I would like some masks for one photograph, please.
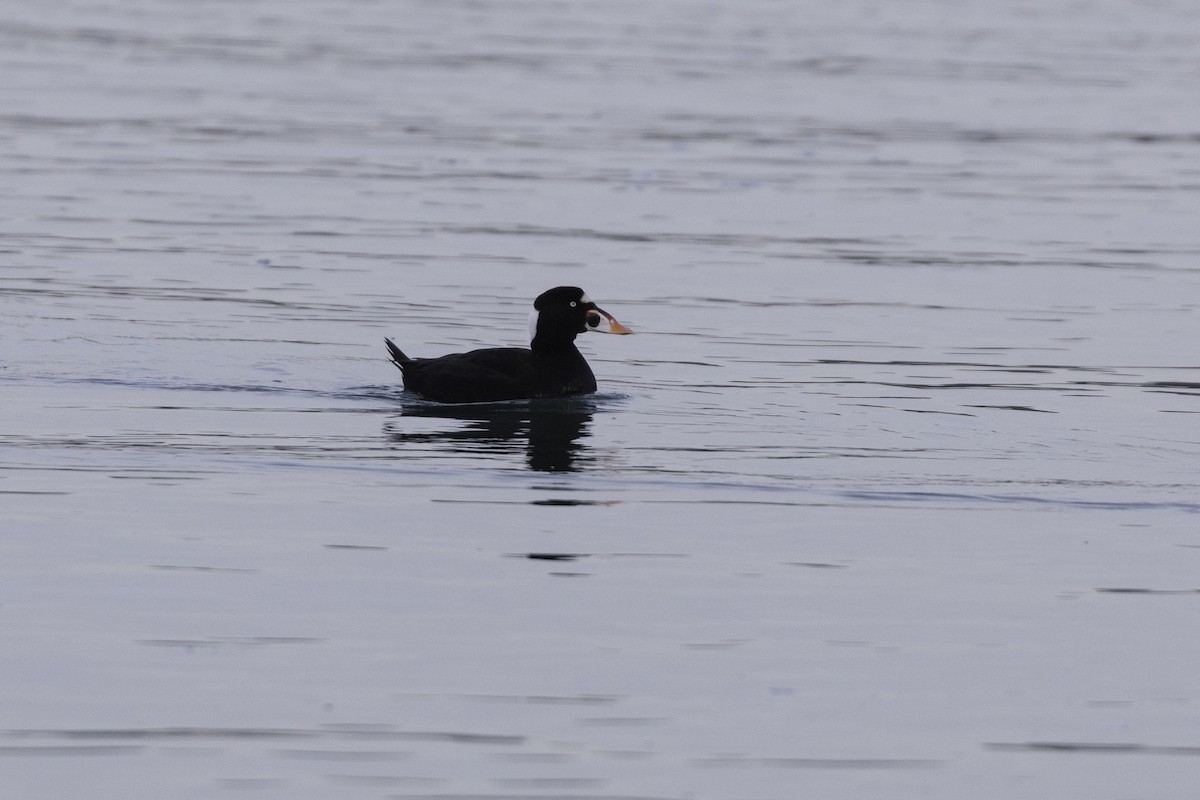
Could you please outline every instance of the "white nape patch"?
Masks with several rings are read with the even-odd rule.
[[[540,311],[536,310],[531,311],[528,320],[529,340],[531,344],[534,338],[536,337]]]
[[[586,293],[583,293],[580,298],[580,302],[586,305],[592,303],[592,302]]]

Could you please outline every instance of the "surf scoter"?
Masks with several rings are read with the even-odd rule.
[[[543,293],[535,300],[529,323],[531,348],[489,348],[431,358],[411,359],[389,339],[384,339],[392,361],[402,371],[405,388],[428,399],[448,403],[465,403],[567,396],[596,392],[597,385],[591,369],[573,342],[577,334],[591,331],[614,334],[630,334],[634,332],[598,307],[579,287],[557,287]]]

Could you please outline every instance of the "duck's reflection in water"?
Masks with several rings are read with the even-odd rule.
[[[409,432],[401,422],[391,421],[386,428],[390,440],[397,445],[436,444],[460,455],[503,454],[517,453],[523,446],[529,469],[542,472],[568,472],[584,469],[595,460],[586,441],[590,434],[590,425],[597,407],[596,400],[574,398],[463,405],[405,404],[401,416],[455,420],[466,424],[451,430]]]

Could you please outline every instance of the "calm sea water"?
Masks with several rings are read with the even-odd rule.
[[[14,797],[660,798],[1194,798],[1200,772],[1200,469],[1200,102],[1200,8],[1182,0],[1025,3],[351,2],[0,2],[0,510],[0,775]],[[602,390],[583,400],[445,408],[405,395],[381,344],[388,335],[414,356],[523,342],[531,298],[557,284],[579,285],[638,336],[581,338]]]

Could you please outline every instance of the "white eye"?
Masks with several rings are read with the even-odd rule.
[[[570,302],[570,307],[575,307],[577,306],[577,302],[573,301]]]

